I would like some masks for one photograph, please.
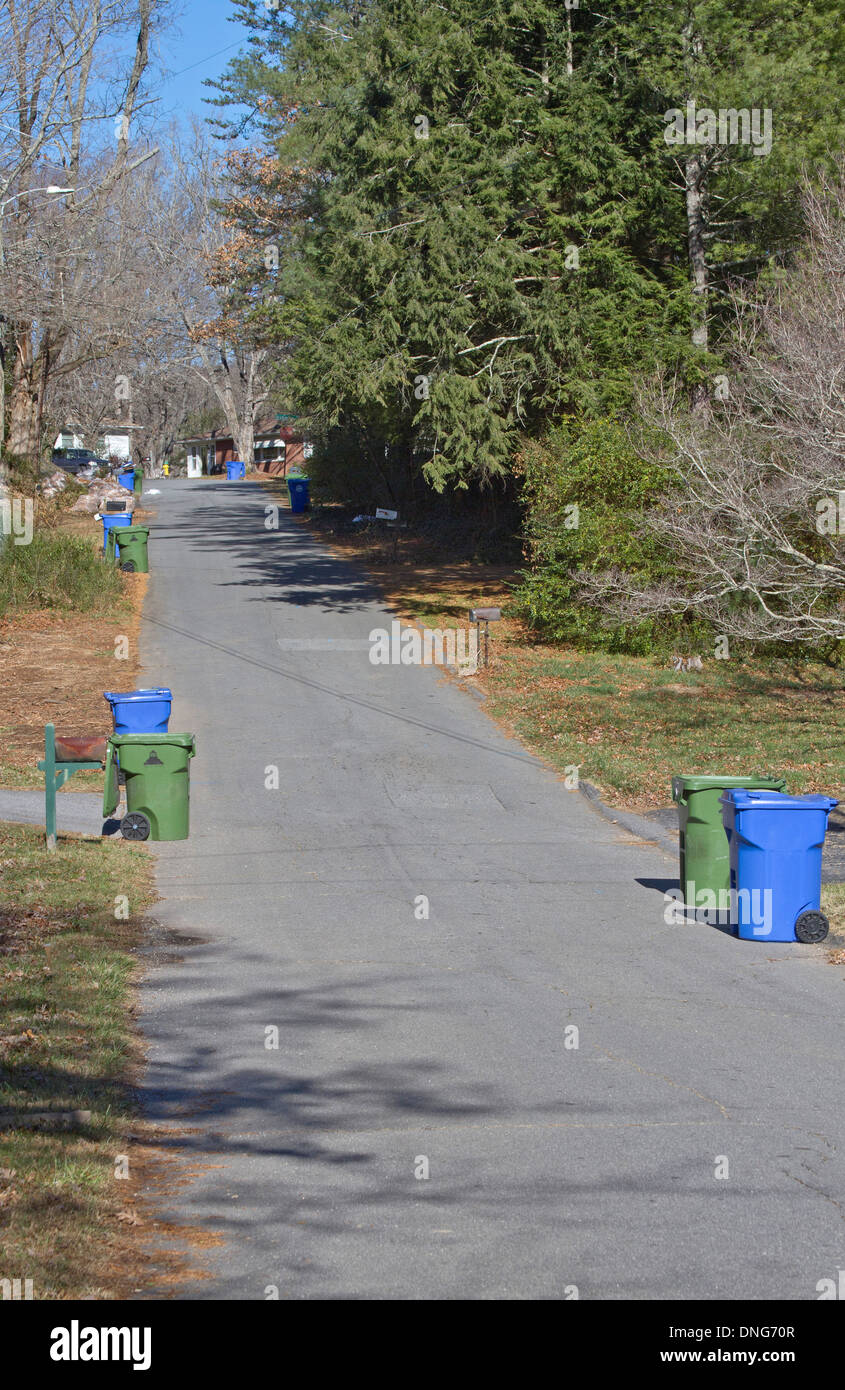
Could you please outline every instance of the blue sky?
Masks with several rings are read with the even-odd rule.
[[[167,71],[161,90],[161,114],[164,118],[185,116],[191,113],[202,116],[216,113],[204,103],[203,98],[213,94],[203,87],[203,79],[219,77],[229,62],[245,45],[248,32],[241,24],[230,19],[235,13],[230,0],[182,0],[177,19],[169,30],[158,37],[158,51]]]

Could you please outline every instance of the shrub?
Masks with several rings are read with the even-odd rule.
[[[525,552],[529,565],[515,594],[517,609],[534,629],[550,640],[573,642],[583,647],[643,655],[711,643],[710,625],[688,618],[683,620],[666,616],[607,626],[598,610],[589,603],[575,577],[578,571],[619,568],[653,582],[676,577],[669,552],[641,526],[645,512],[657,502],[668,486],[669,474],[660,464],[638,457],[621,425],[611,420],[578,421],[569,419],[556,426],[541,439],[527,444],[519,461],[525,509]]]

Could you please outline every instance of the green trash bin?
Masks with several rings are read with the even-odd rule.
[[[105,557],[107,561],[115,562],[117,553],[116,547],[115,532],[115,528],[110,528],[107,534],[105,550]]]
[[[142,495],[143,485],[143,470],[136,467],[134,471],[133,488],[135,494],[138,498]]]
[[[729,844],[723,823],[720,796],[725,789],[735,787],[784,791],[786,786],[784,779],[758,776],[747,777],[680,775],[672,778],[672,796],[679,809],[680,886],[685,904],[692,906],[727,906],[730,886],[730,859]],[[702,893],[717,895],[715,901],[696,902]]]
[[[189,834],[190,759],[195,755],[195,735],[188,733],[111,735],[106,752],[103,816],[110,817],[117,807],[119,795],[117,758],[121,773],[125,774],[126,812],[120,825],[122,835],[128,839],[165,841],[185,839]]]
[[[128,572],[149,573],[148,546],[149,526],[131,525],[120,529],[120,535],[115,537],[119,555],[119,566],[121,570]],[[116,532],[110,531],[110,539]]]

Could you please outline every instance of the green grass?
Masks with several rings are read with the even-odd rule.
[[[399,611],[431,627],[444,627],[466,618],[468,602],[503,603],[505,618],[491,627],[491,666],[478,677],[488,691],[487,712],[510,727],[527,745],[560,771],[577,764],[581,779],[595,784],[612,804],[644,809],[670,804],[671,776],[677,773],[784,774],[792,792],[822,791],[845,799],[845,711],[841,673],[819,663],[748,658],[705,659],[702,671],[676,673],[669,660],[581,651],[571,647],[540,643],[508,610],[507,594],[482,566],[458,580],[410,567],[390,575],[384,589]]]
[[[18,545],[8,542],[0,548],[0,617],[10,613],[49,610],[77,611],[98,615],[114,609],[122,601],[123,591],[120,573],[115,565],[106,561],[87,537],[51,531],[36,531],[29,545]]]
[[[645,807],[669,804],[671,776],[676,773],[784,774],[795,792],[824,791],[840,796],[845,788],[845,710],[839,677],[825,666],[783,662],[706,662],[702,672],[678,673],[656,659],[568,652],[559,656],[534,646],[517,630],[496,643],[495,661],[487,678],[490,714],[507,721],[524,741],[558,767],[580,765],[580,777],[599,786],[613,803]]]
[[[0,920],[0,1110],[19,1116],[28,1111],[91,1111],[90,1125],[71,1131],[0,1128],[0,1277],[32,1279],[35,1299],[99,1296],[114,1286],[114,1251],[122,1236],[116,1215],[128,1199],[129,1182],[115,1178],[115,1154],[127,1153],[129,1120],[133,1112],[131,1069],[135,1054],[130,1007],[130,987],[143,914],[151,899],[151,862],[145,850],[120,843],[61,838],[55,854],[47,854],[41,829],[0,823],[0,867],[4,888]],[[129,897],[129,919],[115,919],[115,897]]]

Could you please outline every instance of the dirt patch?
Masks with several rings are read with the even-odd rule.
[[[100,1299],[130,1299],[140,1294],[146,1299],[175,1297],[181,1285],[213,1277],[202,1266],[202,1252],[221,1246],[224,1240],[217,1232],[167,1221],[154,1214],[207,1167],[168,1150],[162,1145],[174,1143],[173,1131],[158,1132],[154,1126],[145,1126],[128,1138],[129,1173],[121,1201],[112,1209],[93,1293],[88,1296]]]
[[[376,525],[360,532],[338,527],[328,508],[328,515],[306,515],[302,521],[322,543],[339,555],[363,566],[386,600],[400,616],[415,620],[430,614],[439,618],[446,616],[466,625],[468,608],[474,605],[500,606],[510,599],[510,583],[517,577],[514,565],[484,564],[472,561],[452,562],[431,539]]]
[[[93,734],[107,736],[111,731],[111,717],[102,693],[106,689],[131,689],[136,683],[139,667],[138,621],[149,576],[140,574],[124,574],[125,611],[108,618],[93,618],[83,614],[24,613],[0,621],[0,787],[10,789],[43,786],[43,778],[34,765],[44,754],[44,724],[53,721],[58,731],[75,735]],[[100,789],[102,782],[100,773],[77,773],[68,785],[73,790]],[[128,638],[128,658],[116,658],[116,637]]]

